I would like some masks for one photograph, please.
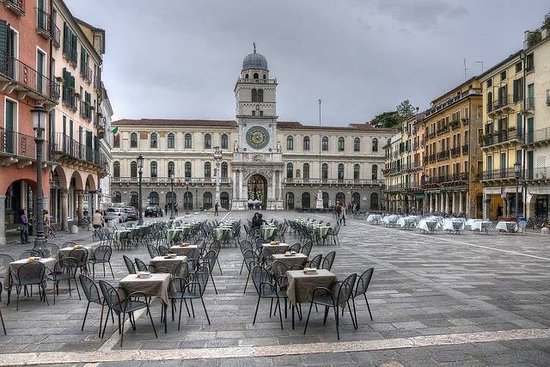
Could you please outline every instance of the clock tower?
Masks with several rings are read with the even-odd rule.
[[[281,148],[277,138],[276,94],[277,80],[269,78],[269,71],[266,57],[256,52],[255,43],[253,52],[244,58],[242,69],[234,89],[236,101],[236,118],[238,126],[238,139],[235,143],[232,166],[233,174],[233,194],[232,209],[268,209],[272,210],[283,209],[282,186],[282,178],[283,166]]]

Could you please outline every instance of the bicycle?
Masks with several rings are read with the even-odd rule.
[[[50,223],[50,225],[46,226],[46,229],[48,237],[56,237],[58,231],[55,223]]]
[[[79,221],[78,226],[79,224],[79,227],[84,229],[88,228],[88,227],[91,222],[89,217],[82,217]]]

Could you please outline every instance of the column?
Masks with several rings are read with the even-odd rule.
[[[463,197],[464,193],[460,192],[458,194],[459,201],[458,204],[458,209],[459,213],[464,213]]]
[[[84,195],[84,191],[82,190],[77,190],[77,214],[79,219],[83,218],[83,209]]]
[[[238,195],[240,200],[245,200],[243,192],[243,172],[241,171],[239,171],[239,177],[238,181],[239,191],[239,195]]]
[[[488,196],[484,191],[483,196],[483,219],[487,220],[488,216],[488,208],[489,202],[486,200],[488,200]]]
[[[5,205],[6,197],[2,195],[0,197],[0,246],[5,246],[6,244],[6,239],[5,232],[6,234],[5,219]]]
[[[457,206],[456,199],[456,192],[452,192],[451,195],[451,213],[456,213]]]
[[[237,195],[237,172],[235,171],[233,171],[233,178],[232,183],[233,181],[232,190],[232,194],[233,200],[237,200],[239,199]]]
[[[59,189],[61,196],[61,230],[66,231],[68,231],[68,221],[67,223],[68,215],[68,205],[69,207],[68,198],[68,189],[64,188]]]

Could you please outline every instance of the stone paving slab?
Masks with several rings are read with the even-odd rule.
[[[312,312],[307,334],[303,335],[304,321],[297,321],[297,328],[291,331],[289,319],[284,320],[284,330],[280,329],[278,317],[269,317],[269,301],[261,302],[256,325],[251,325],[257,297],[251,283],[246,294],[242,293],[247,275],[239,275],[242,256],[236,248],[223,248],[219,258],[225,273],[215,270],[214,277],[220,294],[216,296],[210,284],[204,299],[213,325],[208,326],[200,303],[195,304],[196,319],[189,318],[183,309],[181,331],[177,332],[177,323],[169,322],[167,335],[161,329],[159,300],[153,302],[152,311],[160,338],[155,339],[148,318],[137,318],[137,330],[125,332],[124,347],[120,348],[114,326],[109,321],[105,339],[98,339],[99,307],[92,305],[84,331],[79,330],[87,302],[69,294],[62,283],[56,305],[45,306],[35,297],[21,299],[19,311],[15,311],[14,303],[7,306],[4,292],[1,306],[8,329],[8,336],[0,336],[0,365],[20,365],[25,361],[37,364],[62,362],[61,356],[74,356],[66,365],[139,365],[133,358],[143,356],[142,365],[324,365],[381,365],[430,366],[549,365],[550,347],[548,329],[550,322],[550,257],[546,250],[547,238],[537,235],[465,234],[457,235],[440,234],[430,235],[369,225],[362,221],[349,219],[340,232],[340,247],[314,247],[312,255],[337,250],[333,270],[341,280],[351,272],[361,272],[372,265],[376,268],[368,295],[374,321],[370,321],[364,300],[357,301],[360,330],[354,330],[347,311],[342,319],[341,342],[337,342],[333,317],[323,326],[322,313]],[[333,219],[329,214],[305,214],[290,212],[265,212],[265,218],[287,218],[312,217],[329,221]],[[113,254],[113,267],[117,280],[127,274],[120,251]],[[150,259],[145,248],[123,252],[132,258]],[[10,245],[1,251],[15,254],[22,249],[17,245]],[[91,242],[89,232],[77,235],[79,243]],[[233,212],[231,218],[249,218],[250,212]],[[353,343],[357,347],[345,349],[346,343]],[[433,344],[423,345],[421,340],[431,340]],[[226,357],[233,350],[242,354]],[[487,341],[486,335],[496,335]],[[403,340],[415,343],[403,345]],[[48,290],[51,302],[51,285]],[[298,348],[297,354],[289,353]],[[199,218],[213,219],[205,215]]]

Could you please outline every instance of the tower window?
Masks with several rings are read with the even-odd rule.
[[[254,73],[253,76],[254,79],[258,79],[259,78],[258,73]]]
[[[257,92],[257,101],[259,102],[263,102],[263,90],[261,89],[260,88]]]
[[[249,75],[247,74],[245,74],[245,79],[249,79]]]
[[[251,92],[251,98],[252,102],[257,102],[258,100],[258,91],[256,89],[252,89]]]
[[[263,79],[266,80],[267,79],[266,74],[263,74]]]

